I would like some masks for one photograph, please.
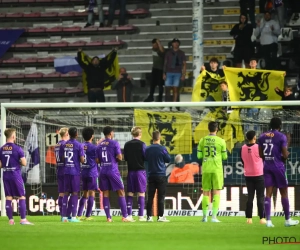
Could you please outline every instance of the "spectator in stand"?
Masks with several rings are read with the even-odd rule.
[[[230,102],[229,94],[228,85],[226,81],[221,81],[220,86],[220,87],[222,91],[222,101],[226,102]],[[223,107],[223,111],[227,113],[231,113],[232,112],[232,108],[230,106],[228,107]]]
[[[161,43],[159,39],[154,38],[152,41],[152,54],[153,58],[152,75],[152,79],[150,88],[150,92],[149,96],[145,99],[145,102],[150,102],[154,101],[154,94],[156,86],[160,87],[159,88],[159,92],[158,101],[162,103],[163,93],[163,84],[164,86],[163,74],[164,62],[165,50]]]
[[[259,0],[259,13],[264,13],[266,9],[265,10],[266,6],[266,0]],[[240,0],[242,1],[244,0]]]
[[[298,108],[295,104],[295,106],[283,106],[283,109],[285,112],[281,119],[288,122],[289,123],[283,123],[282,129],[286,134],[287,138],[288,146],[289,147],[291,143],[291,134],[293,134],[293,124],[289,122],[294,120],[295,113],[294,112],[299,109]],[[282,101],[294,101],[298,100],[298,99],[293,92],[293,88],[290,86],[286,86],[284,89],[284,91],[280,90],[277,86],[275,89],[276,93],[282,98]]]
[[[110,0],[109,7],[109,13],[107,27],[112,27],[113,22],[115,13],[116,6],[117,2],[119,2],[120,8],[119,25],[119,26],[123,26],[127,23],[125,23],[126,13],[126,0]]]
[[[285,18],[285,10],[283,0],[273,0],[274,2],[274,9],[277,16],[280,28],[283,28],[285,23],[284,16]]]
[[[105,72],[106,70],[113,62],[117,53],[115,48],[113,52],[110,52],[115,54],[111,55],[109,61],[107,55],[106,57],[101,59],[101,60],[96,56],[92,58],[91,62],[87,64],[83,62],[84,53],[83,55],[81,47],[78,51],[77,58],[79,64],[84,71],[85,71],[87,80],[88,96],[88,101],[91,102],[105,102],[104,90]]]
[[[175,38],[172,41],[172,49],[168,50],[165,55],[163,80],[164,78],[165,82],[165,95],[166,93],[165,100],[169,102],[170,96],[170,92],[172,88],[173,91],[173,102],[176,102],[179,95],[179,90],[180,80],[184,81],[185,80],[186,70],[186,58],[185,53],[181,50],[179,49],[180,43],[179,39]],[[173,107],[176,112],[178,110],[174,107]]]
[[[253,28],[256,28],[255,15],[255,0],[240,0],[240,13],[244,13],[248,14]]]
[[[249,65],[250,59],[254,53],[254,49],[251,37],[253,33],[253,29],[252,25],[247,23],[248,21],[247,14],[241,14],[240,17],[239,23],[234,26],[230,32],[230,35],[234,37],[235,40],[234,57],[235,66],[239,68],[243,67],[242,66],[242,61],[244,60],[245,67],[247,68],[251,67]]]
[[[256,58],[251,58],[250,61],[250,69],[257,69],[257,65],[258,63]]]
[[[86,28],[94,24],[93,18],[94,14],[95,1],[97,2],[98,11],[99,23],[99,27],[104,27],[104,20],[103,5],[102,1],[104,0],[89,0],[88,11],[88,18],[86,26],[85,24],[85,28]]]
[[[271,16],[270,12],[265,12],[264,19],[262,20],[258,20],[257,24],[257,28],[255,30],[255,35],[260,41],[260,43],[262,47],[262,51],[263,57],[265,61],[265,69],[270,70],[276,70],[277,66],[277,57],[278,41],[278,37],[280,34],[280,28],[278,22],[274,20],[271,20]]]
[[[217,58],[215,57],[214,57],[210,59],[209,64],[210,66],[207,70],[206,67],[204,65],[201,67],[201,71],[205,70],[211,73],[213,73],[219,76],[219,78],[224,78],[224,73],[223,69],[219,69],[219,63]]]
[[[119,71],[119,77],[114,83],[112,87],[113,90],[114,88],[117,92],[117,101],[120,102],[131,102],[132,100],[133,79],[133,78],[127,74],[126,68],[122,67],[121,67]]]

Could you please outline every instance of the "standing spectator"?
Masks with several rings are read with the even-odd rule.
[[[209,64],[210,67],[206,69],[207,68],[203,65],[201,68],[201,71],[205,70],[211,73],[213,73],[217,75],[219,79],[220,78],[224,78],[224,73],[223,69],[220,69],[219,66],[219,62],[217,58],[215,57],[214,57],[210,59]]]
[[[244,60],[245,67],[247,68],[251,67],[249,65],[250,59],[254,53],[254,48],[252,42],[251,37],[253,33],[253,28],[251,24],[248,24],[247,14],[241,14],[240,17],[240,22],[234,26],[230,32],[230,35],[234,37],[235,40],[234,57],[235,66],[239,68],[243,67],[242,66],[242,61]]]
[[[124,158],[127,163],[128,170],[127,183],[127,208],[128,216],[132,218],[132,213],[133,197],[134,193],[138,193],[138,204],[139,212],[138,210],[139,221],[147,221],[144,217],[145,195],[146,190],[147,186],[147,180],[145,166],[144,167],[146,144],[141,141],[142,131],[141,127],[133,127],[131,131],[131,135],[133,136],[133,139],[125,143],[124,148]]]
[[[179,49],[180,43],[179,39],[175,38],[172,41],[172,49],[166,52],[165,56],[164,67],[164,71],[163,78],[165,81],[165,101],[170,101],[170,94],[171,88],[173,91],[173,102],[176,102],[179,95],[179,91],[180,80],[184,81],[186,72],[186,58],[185,53],[181,50]],[[178,110],[174,107],[173,107],[176,112]]]
[[[229,94],[228,85],[226,81],[221,81],[220,86],[220,87],[222,91],[222,101],[226,102],[230,102]],[[229,106],[225,107],[222,107],[223,111],[227,113],[231,113],[232,112],[232,108]]]
[[[244,13],[248,14],[253,28],[256,28],[255,15],[255,0],[240,0],[240,13]]]
[[[256,58],[251,58],[250,61],[250,69],[257,69],[257,67],[258,63]]]
[[[280,28],[283,28],[285,23],[284,16],[285,18],[285,10],[283,0],[273,0],[274,2],[274,9],[277,16]]]
[[[102,1],[104,0],[89,0],[88,11],[88,18],[86,26],[85,24],[85,28],[86,28],[94,24],[93,18],[94,14],[95,1],[97,2],[98,11],[99,23],[99,27],[104,27],[104,20],[103,5]]]
[[[152,79],[150,88],[150,92],[149,96],[145,99],[145,102],[150,102],[154,101],[154,95],[156,86],[158,86],[159,90],[159,94],[158,99],[159,102],[162,102],[163,94],[163,84],[164,86],[163,74],[164,64],[165,50],[161,43],[159,39],[154,38],[152,41],[152,54],[153,58],[152,75]]]
[[[116,6],[117,2],[119,2],[120,8],[119,25],[119,26],[123,26],[125,25],[126,11],[126,0],[110,0],[109,9],[109,13],[107,27],[112,27],[113,21],[114,19]]]
[[[257,22],[257,27],[255,30],[255,35],[260,41],[260,43],[262,47],[262,51],[263,57],[265,61],[265,69],[270,70],[276,70],[277,66],[277,57],[278,41],[278,37],[280,33],[280,28],[278,22],[274,20],[271,20],[271,16],[270,12],[265,12],[264,19]]]
[[[104,85],[106,72],[105,72],[108,67],[112,64],[117,54],[116,49],[115,50],[111,52],[110,58],[108,61],[108,56],[105,57],[100,60],[97,56],[93,57],[90,63],[86,64],[85,62],[84,64],[84,55],[81,48],[79,48],[77,56],[77,60],[82,69],[85,71],[87,80],[88,96],[88,101],[91,102],[105,102],[104,89]]]
[[[169,163],[171,159],[169,154],[167,150],[164,146],[160,145],[160,139],[161,135],[159,131],[154,131],[152,135],[153,144],[147,147],[145,153],[145,158],[148,163],[148,170],[147,168],[148,176],[148,190],[147,213],[147,222],[153,222],[152,216],[152,212],[153,200],[155,195],[156,189],[158,194],[158,222],[169,222],[164,215],[164,203],[167,183],[166,168],[165,163]]]
[[[12,128],[7,128],[9,129],[5,129],[4,134],[6,138],[6,142],[0,149],[0,168],[3,168],[2,176],[3,180],[6,203],[5,207],[7,216],[9,220],[9,225],[14,225],[12,202],[13,197],[17,197],[19,202],[19,211],[21,219],[20,222],[21,225],[34,225],[26,219],[26,203],[25,188],[21,173],[21,166],[26,166],[26,159],[22,148],[15,144],[16,136],[16,130]],[[3,195],[1,198],[4,199]]]
[[[127,68],[121,67],[119,71],[119,78],[116,80],[115,81],[112,87],[113,90],[114,88],[117,92],[117,101],[120,102],[130,102],[132,101],[132,97],[133,81],[132,77],[127,74],[126,69]]]
[[[248,194],[248,198],[246,206],[246,216],[248,225],[252,223],[253,200],[256,192],[257,200],[258,213],[259,215],[261,224],[266,224],[266,221],[264,217],[264,185],[263,166],[263,162],[259,155],[259,149],[258,144],[256,144],[256,131],[249,131],[245,134],[248,141],[248,144],[242,146],[241,151],[241,158],[243,165],[244,169],[244,173]]]

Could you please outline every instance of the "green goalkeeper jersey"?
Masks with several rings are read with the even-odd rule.
[[[202,159],[202,174],[205,173],[222,173],[223,171],[223,166],[222,161],[227,159],[227,155],[226,146],[225,140],[215,135],[209,135],[202,138],[201,139],[198,145],[197,151],[197,155],[198,159]]]

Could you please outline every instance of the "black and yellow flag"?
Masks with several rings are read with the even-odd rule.
[[[192,139],[191,116],[189,113],[177,113],[159,112],[135,109],[134,112],[135,125],[142,127],[142,136],[141,140],[145,142],[149,146],[152,142],[152,132],[158,130],[161,134],[161,144],[165,146],[170,154],[192,154]]]
[[[221,77],[220,76],[220,75],[213,73],[212,73],[205,70],[201,72],[201,73],[198,77],[194,86],[192,96],[192,102],[209,101],[221,101],[222,99],[222,91],[219,86],[220,82],[225,79]]]
[[[233,68],[225,67],[224,71],[229,90],[230,101],[277,101],[282,99],[275,91],[276,86],[277,87],[282,90],[284,87],[284,73],[286,72],[281,71],[259,70],[255,69]],[[276,107],[272,105],[271,109],[277,108],[281,108],[280,106]],[[255,108],[266,108],[265,106],[261,107],[256,105]],[[240,107],[234,106],[232,108],[238,108]]]
[[[105,70],[106,74],[104,84],[104,90],[110,90],[111,88],[112,83],[118,78],[119,74],[119,66],[118,57],[117,53],[114,53],[114,51],[112,51],[106,56],[107,58],[107,60],[112,60],[112,64]],[[86,76],[86,74],[83,70],[82,77],[83,87],[84,93],[87,93],[88,92]],[[81,53],[82,57],[82,61],[87,64],[92,61],[92,57],[90,57],[83,52]],[[100,60],[102,60],[101,57]],[[115,58],[110,58],[113,57]]]
[[[195,129],[194,134],[194,139],[195,143],[198,143],[202,137],[207,136],[209,132],[208,129],[208,123],[211,121],[215,121],[219,123],[218,131],[217,135],[225,140],[227,147],[227,149],[230,153],[234,147],[235,143],[244,141],[244,135],[242,126],[239,114],[239,110],[234,110],[229,115],[220,108],[219,108],[212,112],[209,112],[204,116],[202,120]]]

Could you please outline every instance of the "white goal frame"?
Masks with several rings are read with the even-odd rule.
[[[248,101],[242,101],[237,102],[181,102],[177,103],[171,102],[142,102],[120,103],[116,102],[104,103],[1,103],[1,122],[0,127],[2,135],[1,138],[1,146],[5,144],[5,138],[3,133],[6,127],[6,115],[7,109],[54,109],[77,108],[83,109],[86,108],[146,108],[144,109],[151,108],[173,107],[192,108],[219,107],[236,106],[242,107],[257,106],[261,107],[266,106],[294,106],[296,105],[300,107],[300,101],[258,101],[254,102]],[[0,195],[1,203],[1,216],[6,216],[5,203],[5,198],[3,182],[2,176],[1,178],[1,191]],[[1,169],[1,176],[3,175],[3,169]]]

